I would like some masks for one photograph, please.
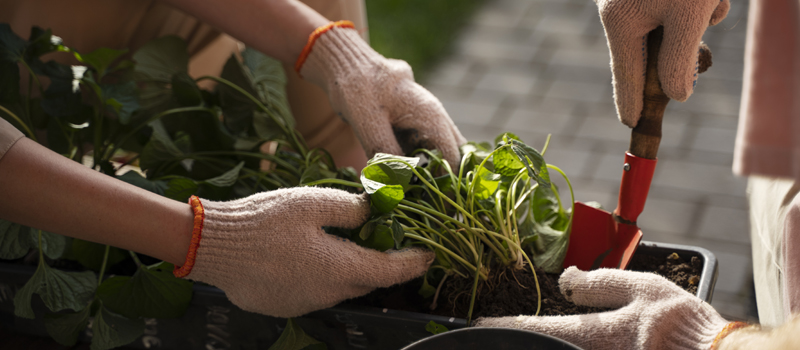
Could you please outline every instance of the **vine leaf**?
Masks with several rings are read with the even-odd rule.
[[[244,166],[246,162],[242,161],[233,168],[218,176],[204,181],[202,182],[209,184],[219,187],[228,187],[233,185],[237,181],[240,171]]]
[[[86,306],[83,310],[75,313],[57,314],[46,314],[44,320],[45,327],[49,335],[57,342],[62,345],[69,346],[75,345],[80,334],[88,326],[91,307]]]
[[[328,348],[324,343],[320,342],[309,336],[297,325],[293,318],[287,320],[286,326],[278,340],[267,350],[325,350]]]
[[[17,259],[23,257],[29,250],[31,248],[30,241],[26,235],[28,232],[27,227],[5,220],[0,219],[0,259],[9,259],[7,260]]]
[[[106,308],[125,317],[132,318],[144,317],[149,318],[177,318],[183,315],[188,307],[192,296],[192,282],[174,277],[172,273],[173,265],[165,262],[148,267],[140,266],[132,277],[124,276],[117,276],[107,279],[98,287],[97,294]]]
[[[101,303],[92,323],[93,334],[92,343],[90,347],[91,350],[105,350],[129,344],[143,334],[144,330],[144,323],[142,319],[129,319],[110,311]]]
[[[97,286],[97,282],[94,274],[88,271],[78,272],[65,272],[51,268],[41,260],[36,271],[29,281],[18,291],[14,299],[15,314],[20,317],[31,319],[35,317],[31,304],[32,294],[39,294],[44,303],[50,310],[55,312],[66,309],[82,310],[92,297]]]

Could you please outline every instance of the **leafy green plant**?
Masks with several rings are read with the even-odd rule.
[[[355,180],[357,174],[350,168],[337,169],[330,155],[322,149],[310,149],[296,130],[285,96],[286,78],[279,62],[250,49],[244,51],[240,60],[233,56],[228,60],[220,77],[207,76],[194,79],[188,75],[188,55],[185,42],[177,37],[165,37],[149,42],[130,57],[127,50],[99,49],[89,53],[80,53],[66,46],[48,30],[33,28],[28,41],[18,37],[7,24],[0,24],[0,115],[32,139],[75,161],[84,163],[105,174],[169,198],[185,201],[191,194],[217,200],[240,198],[262,191],[295,186],[322,179]],[[31,304],[34,293],[39,296],[49,311],[44,317],[48,333],[61,344],[72,345],[91,321],[93,333],[91,349],[106,349],[127,344],[143,334],[144,318],[171,318],[183,316],[192,296],[192,283],[172,276],[172,265],[116,248],[79,240],[0,220],[0,259],[36,260],[38,265],[35,274],[19,291],[14,300],[16,316],[35,318]],[[51,61],[43,62],[40,57],[50,53],[69,55],[82,64],[70,66]],[[83,269],[64,271],[51,266],[56,259],[71,259],[83,265]],[[124,259],[136,267],[126,275],[106,276],[107,272]],[[199,89],[197,81],[212,80],[217,84],[213,91]],[[121,171],[128,164],[139,165],[143,172]],[[259,150],[267,142],[275,152],[264,153]],[[27,84],[27,94],[20,93],[21,83]]]
[[[357,231],[340,233],[363,245],[381,250],[419,244],[434,250],[437,258],[430,270],[444,270],[444,276],[436,288],[428,284],[427,275],[420,293],[426,296],[434,296],[434,306],[442,286],[450,275],[473,280],[469,314],[471,316],[479,281],[488,279],[493,270],[505,268],[522,269],[526,265],[533,271],[534,264],[546,272],[560,272],[568,244],[572,208],[565,210],[556,187],[550,180],[550,171],[556,171],[563,176],[572,191],[568,178],[557,166],[546,164],[541,153],[524,143],[515,135],[507,133],[497,137],[494,149],[487,144],[470,143],[461,148],[463,156],[459,168],[454,169],[434,151],[422,149],[413,152],[427,157],[426,163],[417,158],[377,154],[362,171],[360,183],[348,183],[338,180],[322,180],[309,184],[336,183],[362,188],[369,194],[373,211],[370,220]],[[538,303],[537,315],[541,306],[541,296],[537,282]]]

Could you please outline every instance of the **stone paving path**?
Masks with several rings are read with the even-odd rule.
[[[457,42],[455,52],[436,68],[424,85],[440,99],[464,135],[470,140],[489,141],[503,131],[515,132],[526,142],[541,148],[548,133],[553,135],[546,159],[564,169],[576,189],[576,200],[598,201],[609,211],[616,206],[623,156],[629,142],[630,130],[618,122],[613,102],[608,48],[595,5],[591,0],[489,0],[464,29]],[[700,246],[711,250],[720,261],[719,276],[712,304],[726,316],[752,320],[755,316],[752,296],[751,258],[747,204],[745,196],[746,180],[732,175],[731,165],[740,101],[747,7],[748,1],[734,1],[727,19],[707,31],[704,39],[713,51],[714,65],[699,79],[694,95],[685,103],[671,102],[665,115],[659,161],[646,207],[639,221],[647,240]]]

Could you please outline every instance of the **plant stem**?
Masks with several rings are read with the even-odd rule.
[[[319,185],[326,184],[336,184],[348,186],[356,188],[360,188],[363,189],[363,185],[358,183],[345,180],[341,179],[323,179],[303,184],[302,186],[306,187]]]
[[[475,299],[476,299],[478,283],[479,279],[478,278],[478,274],[476,274],[475,277],[472,289],[472,293],[470,303],[470,305],[467,316],[467,327],[469,327],[471,323],[472,314],[473,312]],[[481,265],[480,259],[478,262],[478,269],[479,267],[480,269]],[[483,253],[481,248],[481,254]]]
[[[487,277],[483,272],[479,271],[476,267],[465,260],[461,257],[438,243],[420,236],[406,232],[406,236],[420,241],[438,248],[442,251],[450,255],[466,267],[473,271],[477,274],[486,279]]]
[[[25,123],[16,115],[6,108],[4,106],[0,105],[0,110],[4,111],[7,114],[20,124],[24,129],[24,130],[28,136],[28,137],[37,142],[39,142],[38,141],[35,135],[31,130],[26,123]]]
[[[106,267],[110,249],[110,245],[106,245],[103,259],[100,270],[98,276],[98,283],[96,284],[100,285],[101,284]]]
[[[435,310],[437,306],[437,301],[440,294],[441,289],[447,279],[449,275],[448,273],[445,273],[442,279],[438,285],[435,292],[433,300],[430,306],[430,310]]]
[[[137,266],[138,267],[142,267],[143,265],[141,261],[135,252],[131,250],[128,250],[129,253],[132,258]]]

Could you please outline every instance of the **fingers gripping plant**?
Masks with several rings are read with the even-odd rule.
[[[462,147],[463,156],[457,172],[434,151],[419,149],[414,154],[423,154],[429,161],[421,166],[420,159],[379,154],[369,161],[361,176],[361,184],[335,180],[322,180],[308,185],[334,182],[363,188],[370,196],[374,214],[359,231],[350,233],[350,237],[360,244],[383,250],[411,245],[424,245],[435,251],[437,258],[431,269],[441,269],[446,273],[435,290],[425,280],[422,293],[438,294],[447,277],[455,275],[474,280],[469,311],[471,316],[479,280],[487,280],[493,269],[507,268],[522,269],[526,265],[533,271],[534,264],[548,272],[559,272],[566,252],[571,218],[568,211],[564,209],[556,187],[550,180],[550,169],[560,173],[567,182],[572,197],[572,189],[566,176],[558,167],[546,164],[541,153],[522,142],[514,134],[506,133],[497,138],[495,149],[472,143]],[[539,296],[537,315],[541,306],[541,294]]]

